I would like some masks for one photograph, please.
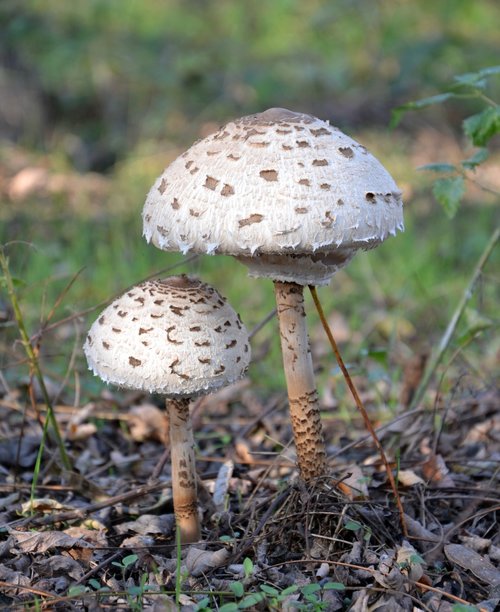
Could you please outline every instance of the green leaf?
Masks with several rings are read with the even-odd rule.
[[[486,77],[494,75],[500,75],[500,65],[496,65],[498,66],[493,66],[484,68],[479,71],[479,74]]]
[[[420,110],[429,106],[442,103],[451,98],[456,97],[456,94],[452,92],[446,92],[419,100],[406,103],[395,108],[392,112],[392,116],[390,126],[392,128],[396,127],[399,123],[402,117],[407,111]]]
[[[473,170],[479,165],[485,161],[489,156],[489,151],[485,148],[480,148],[479,150],[466,160],[462,160],[461,164],[464,169],[469,170]]]
[[[266,584],[261,584],[260,587],[261,591],[273,597],[277,597],[280,593],[277,589]]]
[[[461,604],[454,604],[452,607],[452,612],[478,612],[478,611],[477,607]]]
[[[418,553],[414,553],[410,555],[409,560],[411,564],[424,564],[426,563],[424,559]]]
[[[265,595],[262,593],[252,593],[240,601],[238,605],[238,609],[244,609],[249,608],[261,602],[265,599]]]
[[[122,559],[122,563],[123,567],[127,568],[131,565],[133,565],[137,560],[139,555],[133,554],[127,556]]]
[[[312,583],[312,584],[305,585],[305,586],[301,588],[301,592],[305,595],[309,595],[317,592],[321,590],[321,585],[316,583]]]
[[[101,588],[101,585],[99,581],[93,578],[92,578],[90,579],[89,579],[88,583],[93,589],[98,590]]]
[[[350,521],[347,521],[344,527],[348,530],[353,531],[357,531],[362,528],[362,524],[357,521],[353,520],[348,520]]]
[[[452,218],[456,213],[461,200],[465,192],[464,180],[462,176],[450,178],[442,178],[435,181],[432,191],[435,197],[443,207],[445,212],[449,218]]]
[[[239,608],[238,604],[232,602],[229,603],[225,604],[218,608],[219,612],[236,612],[240,609]]]
[[[244,595],[244,587],[242,583],[238,581],[231,583],[229,586],[235,597],[240,598]]]
[[[342,584],[344,583],[336,582],[329,582],[323,585],[323,590],[333,590],[344,591],[346,586]]]
[[[487,81],[479,72],[475,72],[471,73],[467,73],[460,75],[456,75],[453,79],[460,85],[468,86],[483,89],[486,87]]]
[[[243,566],[245,574],[245,578],[247,578],[252,574],[254,566],[252,560],[247,557],[246,557],[243,562]]]
[[[431,171],[439,173],[447,173],[456,171],[455,165],[447,163],[432,163],[421,166],[417,167],[417,170],[422,171],[422,170],[427,171]]]
[[[500,133],[500,106],[486,108],[485,110],[477,114],[471,116],[464,120],[463,125],[464,132],[474,145],[480,147],[484,147],[494,135]]]
[[[457,340],[458,345],[461,346],[465,345],[477,335],[494,327],[495,325],[492,320],[482,315],[476,309],[467,308],[465,312],[465,317],[467,325],[465,330]]]
[[[282,590],[280,595],[283,596],[287,596],[296,592],[297,592],[298,588],[299,588],[298,585],[294,584]]]
[[[209,597],[205,597],[197,603],[196,610],[196,611],[200,611],[206,608],[210,602],[210,601]]]
[[[88,588],[82,585],[77,585],[70,587],[67,592],[68,597],[75,597],[80,595],[88,591]]]

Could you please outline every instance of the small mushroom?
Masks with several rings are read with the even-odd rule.
[[[189,407],[190,400],[199,395],[210,393],[241,378],[249,365],[250,355],[247,332],[238,315],[216,289],[196,279],[185,276],[174,276],[161,280],[147,281],[134,287],[110,304],[90,328],[84,347],[89,368],[104,381],[126,388],[143,390],[165,396],[170,425],[170,436],[174,509],[182,543],[197,541],[200,537],[200,524],[198,519],[194,443]]]
[[[401,192],[385,168],[361,145],[328,123],[309,115],[277,108],[230,122],[214,134],[199,141],[165,170],[149,192],[143,211],[143,231],[146,239],[162,249],[233,255],[248,267],[250,275],[274,280],[280,328],[281,342],[299,469],[304,479],[309,480],[325,473],[326,457],[304,309],[303,285],[326,285],[335,272],[349,262],[357,251],[371,249],[403,228]],[[196,201],[198,208],[206,212],[194,220],[184,202]],[[185,158],[193,161],[199,171],[193,176],[186,167]],[[175,197],[180,204],[174,212],[169,203]],[[207,189],[204,182],[210,178],[213,188]],[[217,155],[206,155],[209,150],[218,151]]]

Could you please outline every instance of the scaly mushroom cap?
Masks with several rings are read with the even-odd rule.
[[[148,281],[138,285],[110,304],[90,328],[84,347],[90,369],[103,380],[123,387],[161,393],[169,397],[192,396],[227,385],[242,377],[249,365],[250,351],[247,332],[239,316],[221,295],[212,287],[198,280],[184,276],[175,276],[162,280]]]
[[[403,227],[401,193],[388,172],[364,147],[328,123],[311,116],[282,109],[271,110],[230,122],[214,134],[196,143],[169,166],[157,180],[149,193],[143,210],[144,236],[161,249],[188,252],[229,254],[237,257],[250,267],[250,274],[305,284],[327,283],[333,273],[353,256],[356,250],[372,248]]]

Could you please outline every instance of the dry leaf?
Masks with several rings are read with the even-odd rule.
[[[367,483],[368,479],[362,472],[360,467],[354,464],[346,466],[346,471],[350,472],[346,478],[342,478],[338,485],[341,490],[345,494],[351,499],[365,499],[369,496]]]
[[[26,586],[30,586],[30,579],[22,572],[15,571],[0,563],[0,581],[8,583],[12,585],[12,588],[2,587],[2,591],[5,595],[9,595],[11,597],[17,596],[19,593],[23,593],[25,591],[20,591],[14,587],[15,585]]]
[[[194,547],[189,547],[185,563],[187,569],[192,576],[196,577],[201,575],[208,570],[219,567],[225,563],[229,556],[228,551],[224,548],[214,551],[207,551]]]
[[[405,581],[401,571],[396,561],[396,556],[394,551],[390,551],[381,555],[378,567],[373,573],[373,575],[378,583],[384,587],[400,591],[403,587]]]
[[[397,474],[399,482],[404,486],[411,487],[409,486],[414,486],[418,484],[424,484],[424,480],[417,475],[415,473],[413,470],[399,470]]]
[[[55,511],[59,512],[67,510],[72,510],[73,508],[63,505],[57,501],[49,498],[36,498],[31,501],[26,502],[21,505],[21,510],[23,514],[27,514],[33,511],[43,513],[49,513]]]
[[[80,424],[72,423],[67,427],[67,438],[72,441],[85,440],[94,435],[97,431],[97,427],[92,423],[84,423]]]
[[[32,553],[43,553],[56,548],[62,548],[66,549],[77,548],[93,548],[93,545],[81,539],[72,537],[62,532],[53,531],[41,532],[21,532],[12,530],[10,534],[14,541],[17,552]]]
[[[425,478],[430,482],[439,487],[448,488],[453,488],[455,485],[443,458],[440,454],[435,455],[431,455],[427,461],[422,466],[422,471]]]
[[[418,387],[422,378],[428,358],[428,354],[424,353],[424,354],[415,355],[405,363],[403,371],[403,379],[402,388],[400,394],[400,401],[403,407],[408,407],[409,406]]]
[[[216,508],[219,512],[224,510],[226,506],[226,502],[230,481],[233,473],[234,463],[230,460],[223,463],[219,469],[214,485],[213,501]]]
[[[54,555],[32,565],[35,567],[37,574],[41,577],[52,577],[56,575],[61,574],[65,576],[69,576],[75,580],[79,580],[84,575],[84,571],[80,563],[68,556],[62,555]]]
[[[167,536],[173,533],[175,525],[175,519],[174,514],[158,515],[143,514],[136,520],[122,523],[115,526],[116,533],[124,534],[130,531],[134,532],[140,535],[159,534]]]
[[[135,441],[142,442],[148,440],[155,440],[160,442],[166,444],[168,440],[169,432],[168,420],[166,411],[160,409],[154,405],[145,403],[140,405],[133,406],[130,410],[129,424],[130,434]]]
[[[401,570],[403,574],[413,581],[418,581],[422,577],[424,572],[423,567],[425,564],[424,560],[420,557],[414,547],[404,539],[403,545],[397,547],[396,563]]]
[[[449,544],[444,547],[445,554],[449,560],[463,568],[472,572],[477,578],[493,587],[500,584],[500,570],[494,567],[490,561],[481,555],[467,547],[459,544]]]

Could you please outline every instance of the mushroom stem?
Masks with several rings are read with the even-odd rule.
[[[166,405],[169,418],[172,474],[172,490],[175,516],[180,533],[181,543],[189,543],[198,541],[201,535],[198,514],[194,447],[194,440],[189,409],[189,398],[176,398],[167,400]]]
[[[289,406],[299,469],[302,477],[306,482],[325,474],[326,468],[326,455],[323,437],[318,397],[315,381],[306,323],[306,317],[304,306],[303,286],[292,282],[282,282],[274,281],[280,332],[282,353],[289,400]]]

